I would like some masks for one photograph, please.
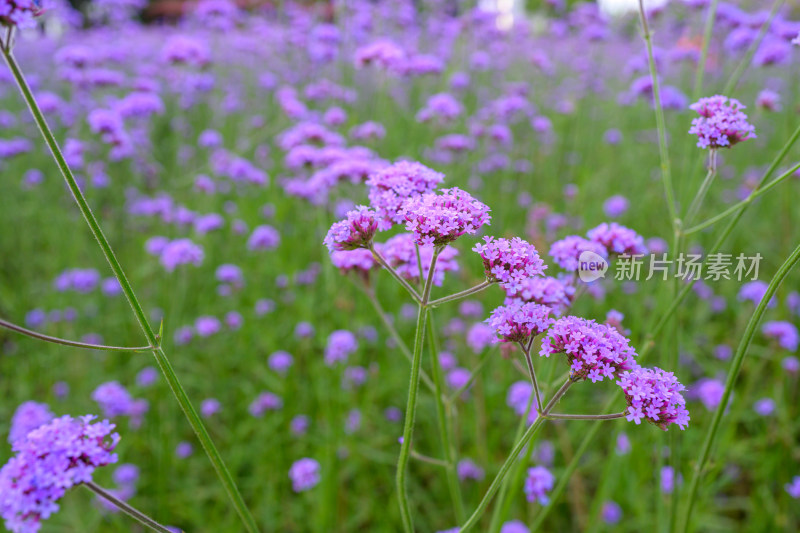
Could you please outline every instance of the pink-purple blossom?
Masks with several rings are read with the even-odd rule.
[[[324,240],[325,244],[331,252],[335,251],[352,250],[359,248],[366,248],[370,246],[378,227],[376,212],[364,206],[358,206],[357,208],[347,213],[346,219],[333,224]]]
[[[490,223],[491,218],[489,214],[490,209],[484,204],[475,199],[468,193],[457,188],[442,189],[440,194],[430,193],[410,200],[404,205],[402,213],[406,222],[406,229],[413,233],[416,243],[422,246],[440,246],[452,242],[464,234],[474,234],[484,225]]]
[[[304,458],[292,463],[288,474],[291,481],[294,492],[301,492],[309,490],[316,486],[320,480],[320,466],[319,462],[311,458]]]
[[[546,268],[535,247],[529,243],[518,237],[511,239],[488,237],[484,237],[485,244],[478,243],[472,249],[482,257],[484,268],[484,272],[488,281],[497,282],[503,287],[510,296],[515,294],[523,288],[525,282],[531,278],[543,275]]]
[[[606,378],[613,379],[619,372],[634,369],[636,352],[630,345],[629,340],[620,334],[615,328],[589,320],[573,316],[559,318],[550,329],[543,340],[540,355],[548,357],[552,354],[565,353],[570,365],[570,378],[574,381],[589,379],[593,382],[600,381]]]
[[[666,431],[670,424],[677,424],[680,429],[685,429],[689,421],[689,414],[685,406],[685,400],[681,393],[685,388],[671,372],[666,372],[656,367],[651,369],[638,366],[631,370],[621,373],[617,382],[624,392],[628,406],[627,411],[627,420],[640,424],[643,419]]]
[[[741,142],[755,137],[755,127],[747,122],[747,116],[741,111],[746,107],[737,100],[720,95],[703,98],[688,107],[698,113],[700,117],[693,119],[689,133],[698,136],[697,147],[706,148],[714,149],[730,147]]]
[[[524,492],[529,502],[538,501],[541,505],[545,505],[549,503],[548,493],[554,488],[555,479],[551,472],[545,467],[540,465],[528,469],[524,484]]]
[[[401,210],[408,200],[430,192],[434,191],[444,178],[443,174],[435,171],[417,162],[400,161],[372,174],[367,181],[370,205],[376,210],[379,216],[379,229],[384,230],[391,228],[393,224],[405,222]]]
[[[493,310],[487,322],[495,332],[500,342],[511,342],[526,343],[532,338],[545,332],[555,321],[550,317],[552,309],[541,304],[513,302],[507,305],[501,306]]]

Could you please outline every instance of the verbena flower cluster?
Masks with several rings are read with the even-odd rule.
[[[23,28],[30,28],[35,26],[35,18],[41,14],[42,10],[42,2],[35,0],[0,0],[0,27],[6,26]]]
[[[482,257],[486,279],[493,282],[499,282],[509,295],[513,295],[523,287],[523,283],[536,276],[541,276],[546,268],[535,247],[517,236],[511,240],[502,238],[496,239],[487,235],[484,244],[478,243],[472,249]]]
[[[574,381],[590,379],[593,383],[606,378],[613,379],[620,371],[631,370],[635,365],[635,350],[629,345],[629,340],[620,334],[615,328],[589,320],[573,316],[559,318],[550,329],[543,340],[540,355],[547,357],[553,354],[564,353],[570,365],[570,378]]]
[[[423,246],[438,246],[448,244],[464,234],[474,234],[484,225],[490,223],[489,207],[473,198],[469,193],[457,188],[442,189],[441,194],[430,193],[410,200],[403,206],[402,213],[406,223],[406,229],[414,234],[416,244]]]
[[[575,287],[553,277],[532,277],[521,281],[519,285],[513,293],[507,291],[508,297],[506,300],[506,305],[512,301],[532,302],[544,305],[550,307],[556,315],[560,315],[571,303],[571,299],[575,292]]]
[[[587,236],[589,240],[602,245],[609,254],[626,255],[646,255],[648,251],[644,243],[644,238],[638,234],[633,230],[613,222],[611,223],[603,223],[587,232]]]
[[[528,469],[524,485],[524,492],[529,502],[537,501],[542,505],[549,504],[549,499],[547,493],[553,490],[555,479],[551,472],[545,466],[537,466]]]
[[[755,137],[755,127],[747,121],[747,115],[741,111],[746,107],[737,100],[720,95],[704,98],[688,107],[698,113],[700,117],[693,119],[689,133],[698,136],[697,146],[701,148],[717,149],[730,147],[741,142]]]
[[[577,271],[580,266],[579,259],[582,253],[587,252],[592,252],[604,258],[607,257],[606,247],[599,243],[586,239],[582,237],[573,235],[557,241],[552,244],[549,253],[557,265],[568,271]]]
[[[339,250],[351,250],[369,247],[378,228],[376,212],[364,206],[358,206],[357,208],[347,213],[346,219],[333,224],[325,238],[324,242],[331,252]]]
[[[26,438],[16,440],[12,447],[14,455],[0,471],[0,513],[10,531],[17,533],[27,533],[39,531],[42,522],[59,509],[58,501],[72,486],[91,481],[96,468],[117,462],[117,456],[113,451],[119,441],[119,434],[113,433],[114,425],[107,421],[93,422],[95,417],[88,415],[77,418],[62,416],[30,432]]]
[[[526,343],[532,338],[545,332],[555,322],[550,316],[552,309],[541,304],[512,302],[508,305],[501,306],[493,310],[487,322],[495,332],[500,341]]]
[[[394,224],[403,223],[404,219],[401,212],[404,205],[409,199],[434,191],[439,184],[444,180],[444,175],[416,162],[401,161],[374,173],[368,178],[367,182],[370,205],[377,211],[379,218],[379,227],[383,230],[389,229]]]
[[[643,418],[665,431],[672,424],[676,424],[683,430],[689,423],[689,414],[685,406],[685,401],[681,393],[685,388],[671,372],[666,372],[658,368],[645,368],[636,366],[634,369],[620,373],[617,383],[623,390],[628,404],[627,414],[627,420],[634,421],[638,426]]]

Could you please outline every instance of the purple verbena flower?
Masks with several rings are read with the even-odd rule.
[[[252,416],[258,418],[263,416],[266,411],[271,410],[280,410],[283,406],[283,400],[278,396],[269,392],[263,392],[257,396],[249,406],[249,411]]]
[[[597,242],[592,241],[576,235],[571,235],[553,243],[548,253],[553,259],[555,263],[565,270],[570,271],[577,271],[580,266],[579,258],[583,252],[591,252],[596,254],[603,258],[607,257],[607,251],[605,246]]]
[[[475,233],[484,225],[490,223],[491,218],[489,214],[490,209],[484,204],[475,199],[468,193],[457,188],[443,189],[440,194],[430,193],[411,199],[404,205],[402,213],[406,222],[406,229],[414,234],[415,242],[422,246],[439,246],[447,244],[455,240],[462,235]]]
[[[295,492],[301,492],[309,490],[316,486],[320,480],[320,466],[319,462],[311,458],[303,458],[293,463],[289,471],[289,477],[292,483],[292,487]]]
[[[369,189],[369,197],[370,205],[377,211],[379,218],[379,229],[384,230],[389,229],[394,224],[403,222],[402,208],[407,201],[427,193],[434,191],[444,178],[444,175],[416,162],[401,161],[373,173],[366,182]]]
[[[527,344],[530,339],[539,335],[546,331],[555,321],[550,317],[552,309],[541,304],[512,302],[510,304],[498,307],[492,311],[491,316],[486,321],[494,331],[500,342],[510,342]]]
[[[331,252],[361,248],[368,248],[371,244],[378,227],[376,212],[364,206],[359,206],[347,213],[346,219],[333,224],[324,240],[325,244]]]
[[[689,133],[698,135],[697,147],[715,149],[729,147],[748,139],[755,138],[755,127],[747,122],[747,117],[741,110],[746,107],[737,100],[719,95],[703,98],[688,107],[701,115],[693,120]]]
[[[351,332],[347,330],[336,330],[330,334],[325,351],[324,360],[326,365],[331,366],[337,363],[346,361],[348,356],[357,350],[358,346],[358,342],[355,335]]]
[[[16,441],[26,438],[31,431],[38,428],[52,420],[55,416],[51,411],[47,404],[31,401],[22,403],[18,406],[11,420],[11,426],[9,434],[8,442],[13,445]]]
[[[589,320],[573,316],[559,318],[552,326],[543,340],[540,355],[548,358],[551,354],[564,353],[570,364],[570,378],[574,381],[590,379],[593,383],[606,378],[613,379],[619,372],[633,369],[636,364],[634,358],[637,352],[629,345],[629,340],[619,333],[615,328]]]
[[[498,239],[488,236],[484,238],[485,244],[478,243],[472,249],[483,258],[484,270],[487,280],[494,282],[499,282],[509,295],[513,295],[523,287],[523,283],[533,277],[542,276],[546,268],[535,247],[522,239],[517,237],[510,240],[502,238]]]
[[[545,505],[550,502],[547,493],[553,489],[554,485],[555,479],[548,469],[543,466],[538,466],[528,469],[524,485],[524,492],[529,502],[538,501],[541,505]]]
[[[768,321],[762,327],[762,333],[767,337],[776,340],[781,347],[792,352],[797,351],[800,340],[800,336],[796,327],[791,322],[783,321]]]
[[[484,469],[477,465],[475,462],[468,458],[464,458],[459,461],[457,465],[457,474],[460,480],[463,481],[470,479],[471,480],[479,481],[483,480],[485,474]]]
[[[682,431],[689,423],[689,414],[685,407],[685,401],[681,393],[686,388],[679,383],[673,373],[664,371],[658,368],[650,368],[637,367],[631,370],[621,373],[617,382],[624,392],[628,404],[627,413],[627,421],[634,421],[637,425],[644,419],[665,431],[671,423],[677,424]]]
[[[401,233],[391,238],[378,247],[379,252],[401,277],[417,284],[419,280],[421,262],[423,277],[428,278],[433,251],[433,246],[419,246],[419,262],[413,234]],[[439,254],[432,279],[435,286],[442,286],[446,272],[457,272],[460,268],[456,259],[459,254],[457,249],[450,247],[446,247]]]
[[[112,432],[115,426],[106,420],[92,424],[93,416],[87,415],[76,419],[69,416],[62,416],[30,432],[26,438],[15,441],[12,448],[15,455],[0,469],[0,514],[11,532],[35,532],[39,530],[42,522],[58,510],[57,501],[71,488],[81,483],[90,482],[96,468],[117,462],[117,456],[113,451],[119,441],[119,435]]]
[[[630,256],[647,254],[647,249],[644,244],[644,239],[634,231],[616,223],[603,223],[587,232],[587,236],[590,241],[603,245],[609,254],[628,255]]]

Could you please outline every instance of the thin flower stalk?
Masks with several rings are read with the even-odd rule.
[[[145,514],[131,506],[127,503],[93,482],[87,482],[82,484],[88,489],[104,499],[135,520],[147,528],[160,533],[172,533],[171,530],[160,524]]]
[[[177,377],[165,352],[159,345],[157,334],[149,323],[147,316],[100,226],[63,155],[59,146],[11,50],[12,35],[9,31],[9,37],[0,50],[41,134],[51,153],[86,222],[103,253],[129,304],[148,342],[152,347],[152,352],[174,395],[212,464],[228,496],[249,532],[257,532],[258,528],[219,452]]]
[[[153,346],[135,347],[125,347],[101,345],[68,340],[39,333],[22,327],[2,319],[0,319],[0,327],[16,332],[34,339],[61,345],[103,351],[128,352],[145,352],[153,350]]]

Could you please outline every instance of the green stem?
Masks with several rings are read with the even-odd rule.
[[[378,300],[374,290],[361,284],[357,283],[355,284],[365,293],[387,331],[398,347],[405,358],[411,363],[413,359],[411,351],[403,340],[390,320]],[[434,383],[424,369],[421,369],[421,380],[433,394],[435,391]]]
[[[696,462],[692,479],[686,499],[686,507],[681,521],[679,531],[689,531],[691,517],[701,477],[717,432],[726,409],[737,378],[743,364],[745,356],[756,332],[759,323],[770,301],[778,288],[800,259],[800,246],[798,246],[781,266],[773,277],[763,297],[757,306],[747,325],[731,364],[726,381],[724,392],[718,405]]]
[[[210,460],[230,499],[248,531],[257,532],[258,528],[221,456],[216,448],[203,423],[192,405],[160,344],[156,334],[148,322],[146,315],[98,222],[90,208],[71,171],[12,53],[10,47],[4,46],[0,48],[24,99],[43,137],[83,216],[121,287],[146,338],[152,349],[153,354],[174,395]]]
[[[699,210],[716,175],[717,167],[717,152],[714,148],[709,151],[709,159],[708,172],[691,204],[684,219],[683,223],[688,225],[694,218]]]
[[[444,303],[460,300],[474,294],[482,291],[492,285],[493,282],[485,281],[484,282],[465,290],[430,302],[429,307],[437,307]]]
[[[82,483],[85,487],[112,504],[120,510],[144,526],[154,531],[161,533],[172,533],[171,531],[148,516],[136,509],[106,490],[92,482]]]
[[[414,345],[403,436],[400,453],[398,459],[396,475],[396,485],[398,501],[404,530],[408,533],[413,533],[414,529],[412,516],[408,499],[406,479],[415,419],[421,364],[422,350],[428,309],[427,305],[433,281],[436,262],[442,247],[436,247],[433,251],[431,262],[422,297],[419,306]]]
[[[767,33],[775,16],[776,16],[780,8],[784,4],[785,0],[776,0],[772,7],[769,15],[762,25],[756,37],[742,58],[733,74],[724,88],[721,94],[726,95],[730,95],[736,88],[741,78],[745,71],[751,63],[754,55]]]
[[[525,356],[526,361],[536,399],[536,410],[541,415],[543,406],[541,399],[540,391],[530,353],[529,345],[526,345],[520,342],[520,346]]]
[[[393,278],[405,288],[417,303],[421,302],[420,296],[414,288],[404,279],[396,271],[375,248],[374,245],[370,245],[369,249],[376,261],[388,271]]]
[[[436,338],[432,315],[428,320],[428,332],[431,355],[432,372],[434,380],[437,415],[437,423],[445,458],[448,487],[454,506],[457,524],[466,520],[466,515],[458,477],[456,469],[456,450],[452,438],[447,410],[443,400],[442,385],[443,380],[438,351],[438,345]]]
[[[483,498],[476,509],[465,524],[460,528],[460,533],[464,533],[476,526],[492,499],[494,495],[500,487],[506,475],[518,458],[524,447],[541,428],[545,420],[544,416],[541,416],[532,424],[517,443],[497,474]],[[569,378],[554,395],[545,407],[542,414],[546,416],[566,392],[573,383]]]
[[[731,206],[721,213],[683,231],[683,235],[690,235],[706,228],[727,217],[737,211],[741,208],[750,204],[757,198],[770,190],[788,178],[793,176],[796,171],[800,168],[800,163],[797,163],[787,171],[760,189],[755,189],[743,200]]]
[[[35,339],[56,344],[74,347],[105,351],[130,352],[145,352],[154,349],[150,346],[138,347],[122,347],[101,345],[72,341],[39,333],[22,327],[2,319],[0,319],[0,326],[10,330]]]
[[[691,289],[696,280],[692,279],[685,284],[666,312],[662,315],[653,327],[648,328],[649,333],[640,352],[640,357],[646,355],[655,344],[654,340]],[[769,178],[773,175],[785,156],[800,138],[800,125],[773,160],[767,170],[762,177],[751,195],[757,192]],[[753,201],[743,201],[734,217],[725,228],[711,249],[706,255],[701,268],[705,266],[709,257],[718,252],[722,245],[736,226],[746,210]]]
[[[660,90],[653,50],[652,40],[643,3],[643,0],[639,0],[640,19],[648,56],[648,61],[653,87],[653,93],[656,121],[658,133],[660,159],[662,180],[665,192],[671,223],[674,230],[678,227],[678,219],[671,174],[671,168],[666,136],[666,128],[662,103],[660,96]]]
[[[703,36],[703,40],[701,54],[696,71],[694,88],[692,101],[696,101],[701,97],[703,88],[703,81],[708,54],[709,47],[716,15],[719,0],[712,0],[705,23]]]
[[[578,414],[561,414],[551,413],[545,416],[545,418],[550,419],[580,420],[609,420],[622,418],[628,415],[625,411],[620,413],[598,415]]]

